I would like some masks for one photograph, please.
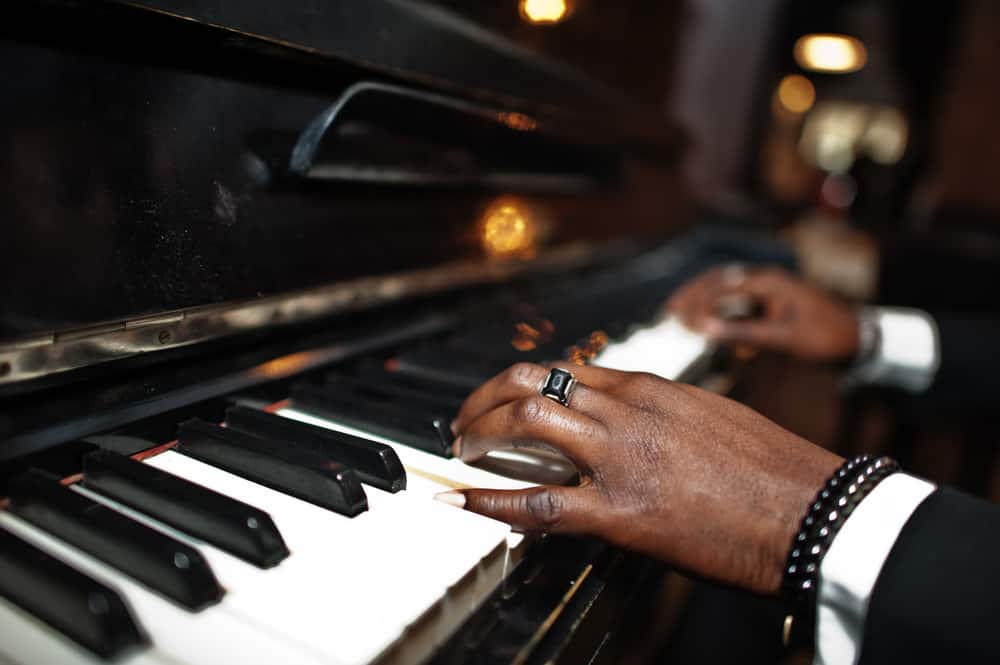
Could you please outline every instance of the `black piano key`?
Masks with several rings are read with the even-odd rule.
[[[244,406],[236,406],[226,410],[226,428],[238,431],[291,446],[339,463],[353,470],[362,482],[386,491],[396,492],[406,488],[406,472],[396,453],[390,446],[347,434],[337,432]]]
[[[408,390],[422,391],[451,401],[461,405],[471,392],[471,390],[450,383],[437,381],[426,377],[420,377],[400,372],[395,369],[386,369],[381,362],[377,367],[361,363],[356,369],[358,378],[368,381],[382,383]],[[394,368],[397,364],[394,359],[390,363]]]
[[[284,446],[241,432],[198,420],[189,420],[180,425],[178,431],[179,452],[263,485],[349,517],[360,514],[368,508],[367,498],[358,476],[351,469],[330,460],[290,446]]]
[[[148,642],[144,632],[121,597],[113,590],[6,530],[0,530],[0,595],[37,617],[61,633],[102,658],[112,659]]]
[[[84,458],[83,485],[116,500],[177,529],[214,545],[254,565],[265,568],[276,565],[288,556],[289,552],[278,529],[266,512],[123,455],[107,451],[98,451]]]
[[[293,407],[319,415],[428,452],[443,456],[450,456],[454,437],[450,429],[451,417],[430,415],[419,410],[366,398],[351,393],[340,393],[331,388],[305,384],[293,386],[291,397]]]
[[[471,352],[463,352],[439,346],[406,351],[397,356],[397,371],[414,377],[448,384],[469,392],[474,390],[507,367],[509,363],[493,360]]]
[[[456,331],[441,343],[441,347],[455,350],[461,354],[469,354],[486,358],[491,363],[504,363],[511,364],[518,361],[543,362],[558,358],[557,330],[546,319],[544,324],[536,317],[526,317],[525,321],[513,320],[497,324],[482,324]]]
[[[326,393],[340,400],[370,404],[423,422],[438,423],[443,427],[445,440],[452,441],[453,437],[447,426],[457,415],[461,403],[455,404],[453,398],[436,399],[437,395],[432,394],[428,391],[422,392],[411,389],[401,389],[391,384],[383,386],[367,385],[362,381],[347,377],[339,377],[330,374],[321,388]],[[434,425],[433,430],[437,431],[439,425]]]
[[[11,511],[27,521],[90,554],[188,609],[198,611],[219,601],[224,593],[207,562],[197,550],[63,486],[54,477],[35,471],[30,471],[13,479],[10,484]]]
[[[382,400],[390,400],[443,413],[457,414],[464,401],[464,396],[455,396],[435,391],[433,385],[420,388],[403,385],[393,381],[390,373],[384,373],[378,376],[364,376],[356,377],[334,372],[325,376],[325,384],[340,391],[353,391],[360,395]]]

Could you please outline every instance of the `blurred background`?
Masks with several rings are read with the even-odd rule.
[[[778,0],[523,0],[512,2],[441,0],[440,4],[504,34],[526,48],[577,67],[642,104],[657,108],[683,135],[682,173],[694,220],[773,231],[793,247],[804,273],[811,279],[850,300],[970,313],[996,312],[1000,305],[1000,194],[997,165],[1000,154],[1000,5],[987,0],[923,3],[896,0],[800,1]],[[1000,470],[997,455],[1000,427],[994,395],[975,402],[929,401],[880,389],[847,390],[837,368],[805,367],[783,358],[757,355],[736,386],[737,396],[799,434],[844,453],[874,449],[894,454],[915,473],[1000,501]],[[758,600],[669,578],[662,606],[649,608],[649,621],[637,621],[634,642],[622,651],[631,662],[809,662],[809,653],[787,654],[779,646],[780,609]],[[990,340],[983,340],[982,354],[994,353]]]

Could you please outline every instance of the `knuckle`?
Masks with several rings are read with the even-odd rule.
[[[607,432],[606,426],[601,423],[594,421],[581,424],[580,431],[580,435],[584,440],[591,441],[595,441],[605,439]]]
[[[565,506],[562,497],[558,493],[547,490],[543,490],[528,495],[525,500],[525,507],[534,524],[539,528],[546,531],[551,531],[556,529],[563,523]]]
[[[645,410],[655,409],[658,399],[663,395],[664,391],[670,389],[671,383],[654,374],[643,372],[638,372],[630,376],[624,387],[623,396],[629,402],[639,408]]]
[[[649,372],[637,372],[630,378],[631,387],[636,390],[642,392],[646,392],[655,389],[661,384],[666,383],[663,379]]]
[[[509,369],[509,379],[515,386],[524,387],[533,387],[539,380],[539,366],[526,362],[518,362]]]
[[[526,425],[537,425],[545,422],[547,415],[547,400],[539,396],[533,396],[519,400],[513,404],[513,416],[514,420]]]

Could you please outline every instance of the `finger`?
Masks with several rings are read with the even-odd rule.
[[[759,348],[773,350],[785,350],[790,342],[790,330],[788,325],[780,321],[766,320],[744,321],[725,321],[718,319],[711,319],[706,324],[704,332],[712,340],[719,343],[730,344],[745,343]]]
[[[721,268],[714,268],[682,286],[669,300],[667,304],[667,310],[679,317],[684,322],[689,324],[693,322],[698,311],[703,305],[706,300],[710,300],[721,284],[723,272]]]
[[[601,511],[591,491],[583,487],[558,487],[543,486],[522,490],[489,490],[473,489],[442,493],[435,497],[444,502],[510,524],[518,530],[560,533],[593,533],[596,529],[596,523]]]
[[[781,291],[788,286],[788,278],[784,272],[773,268],[750,271],[743,280],[735,284],[723,284],[719,293],[751,295],[763,298],[772,296]]]
[[[628,381],[631,373],[626,371],[590,365],[580,365],[567,361],[556,361],[545,364],[546,368],[558,368],[572,373],[579,383],[595,391],[613,393]],[[574,407],[576,402],[574,396]]]
[[[545,397],[535,395],[501,405],[472,422],[457,441],[457,453],[464,461],[472,461],[480,458],[491,450],[539,446],[550,447],[566,455],[582,471],[590,469],[600,449],[606,447],[608,435],[606,427],[600,422],[576,409],[569,409]],[[612,399],[598,394],[597,399]]]
[[[603,390],[619,384],[622,380],[621,373],[600,368],[590,368],[579,366],[566,362],[558,362],[545,366],[529,363],[518,363],[488,381],[477,389],[466,399],[451,426],[456,435],[463,433],[470,423],[490,411],[505,403],[539,394],[551,368],[556,367],[569,371],[575,375],[579,382],[595,390]],[[588,410],[588,399],[583,390],[578,389],[573,397],[574,408]]]
[[[739,280],[726,280],[723,274],[717,282],[713,284],[710,291],[704,291],[692,298],[692,302],[686,305],[682,320],[692,329],[708,332],[713,326],[717,328],[716,320],[727,318],[725,314],[727,309],[731,310],[734,304],[749,312],[759,311],[760,316],[773,319],[775,304],[790,286],[789,276],[782,269],[766,268],[745,273]]]
[[[760,299],[752,293],[752,289],[746,285],[750,275],[742,265],[734,264],[712,274],[712,279],[705,281],[697,292],[689,294],[679,310],[682,322],[690,328],[696,330],[702,330],[712,318],[726,318],[734,312],[754,312]]]

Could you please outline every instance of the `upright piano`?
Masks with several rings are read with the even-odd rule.
[[[771,249],[691,226],[676,172],[678,136],[660,117],[612,89],[434,3],[411,0],[128,0],[9,0],[0,11],[0,63],[6,86],[0,113],[0,208],[4,216],[0,270],[0,664],[60,663],[482,663],[595,662],[656,567],[638,557],[590,540],[513,533],[508,526],[432,501],[437,491],[470,486],[516,488],[539,482],[572,482],[573,470],[560,458],[521,451],[500,452],[475,468],[452,458],[450,422],[465,394],[512,363],[566,358],[696,380],[712,354],[705,341],[660,316],[660,304],[681,281],[715,262],[778,259]]]

